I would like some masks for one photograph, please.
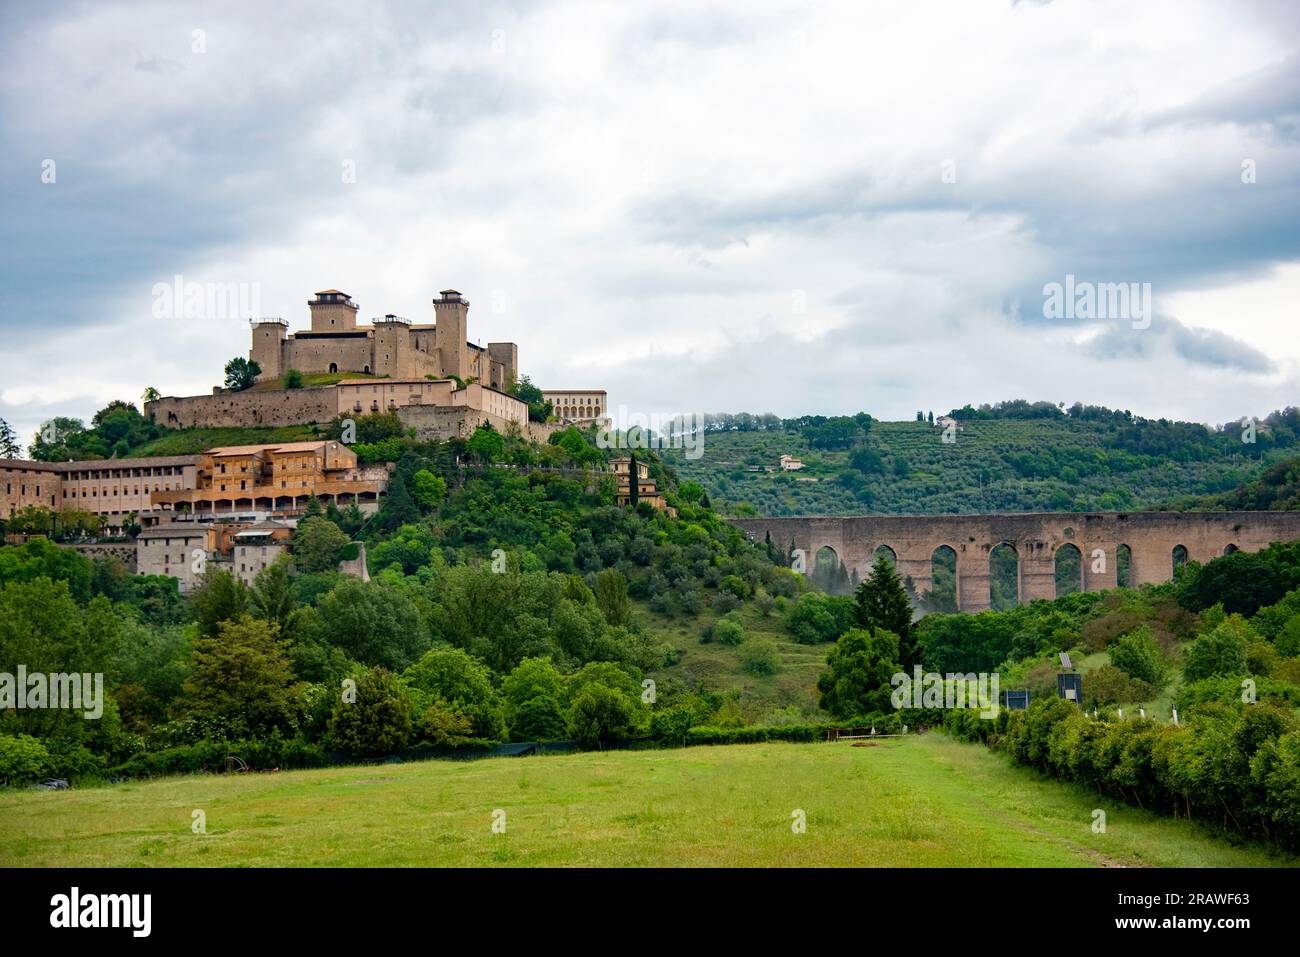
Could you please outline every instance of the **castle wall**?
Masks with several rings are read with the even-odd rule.
[[[144,414],[159,424],[171,428],[278,426],[329,422],[337,413],[337,396],[334,386],[320,386],[293,390],[224,392],[208,396],[167,397],[145,404]]]
[[[396,410],[398,417],[406,428],[415,428],[418,440],[425,441],[433,439],[469,438],[480,425],[490,425],[504,436],[516,431],[524,438],[532,442],[545,443],[556,430],[557,426],[540,423],[513,421],[487,411],[475,409],[462,405],[440,407],[430,406],[410,406]]]
[[[374,372],[372,342],[368,334],[359,332],[343,335],[297,335],[289,337],[284,342],[281,361],[282,371],[293,368],[304,373],[330,373],[330,365],[334,364],[337,371]]]

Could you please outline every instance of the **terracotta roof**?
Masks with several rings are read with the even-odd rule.
[[[326,439],[316,441],[294,442],[278,444],[248,445],[240,446],[220,447],[209,450],[208,454],[219,457],[255,454],[259,452],[270,452],[275,453],[313,451],[320,449],[328,443]]]
[[[17,459],[0,459],[0,468],[11,469],[20,469],[50,471],[57,471],[60,467],[62,463]]]
[[[136,467],[152,467],[174,465],[197,465],[202,459],[202,455],[192,455],[144,457],[98,460],[83,460],[58,463],[61,470],[66,471],[93,469]]]

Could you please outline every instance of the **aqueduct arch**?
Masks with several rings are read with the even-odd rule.
[[[1236,511],[1232,512],[1031,513],[913,516],[800,516],[730,520],[760,543],[769,532],[773,541],[804,550],[806,570],[811,574],[814,556],[823,545],[832,548],[848,571],[866,577],[878,546],[888,546],[895,554],[898,574],[911,578],[918,594],[932,588],[932,560],[938,547],[947,546],[956,553],[956,601],[960,611],[986,610],[990,603],[989,559],[992,548],[1005,541],[1017,550],[1020,602],[1056,597],[1056,551],[1068,542],[1080,551],[1082,588],[1087,592],[1116,587],[1119,545],[1129,547],[1127,566],[1130,586],[1167,581],[1172,577],[1174,547],[1184,547],[1188,559],[1204,563],[1222,555],[1230,544],[1237,550],[1257,551],[1272,542],[1300,540],[1300,512]]]

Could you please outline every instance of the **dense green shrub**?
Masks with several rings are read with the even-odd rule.
[[[723,645],[737,646],[745,642],[745,632],[743,626],[737,621],[724,617],[713,625],[711,635],[712,639]]]
[[[50,754],[39,739],[24,734],[0,735],[0,785],[15,786],[33,782],[38,780],[45,775],[50,765]]]
[[[962,740],[983,740],[1011,755],[1014,760],[1065,780],[1075,781],[1143,808],[1199,820],[1291,849],[1300,848],[1300,818],[1295,803],[1300,791],[1300,728],[1294,710],[1263,703],[1252,705],[1207,703],[1190,712],[1181,725],[1161,724],[1148,719],[1094,720],[1073,704],[1059,699],[1037,700],[1025,711],[1003,712],[993,725],[1002,724],[1002,729],[984,728],[967,713],[949,711],[944,720],[945,729]]]
[[[749,673],[758,677],[766,677],[776,674],[781,665],[780,654],[774,642],[764,636],[746,641],[740,652],[741,666]]]
[[[1189,683],[1218,675],[1236,675],[1245,674],[1247,669],[1247,648],[1251,632],[1247,623],[1238,616],[1232,616],[1207,633],[1194,641],[1186,651],[1184,662],[1184,677]]]
[[[1160,648],[1152,637],[1151,628],[1143,627],[1120,637],[1111,642],[1107,648],[1111,664],[1131,677],[1142,681],[1157,689],[1164,684],[1166,672],[1166,665]]]

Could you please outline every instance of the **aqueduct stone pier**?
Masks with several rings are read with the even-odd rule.
[[[809,516],[731,519],[755,541],[762,542],[768,533],[778,549],[793,546],[805,552],[807,574],[812,573],[818,551],[829,547],[846,568],[865,578],[879,548],[883,546],[893,551],[900,574],[911,577],[918,594],[931,588],[934,553],[945,546],[955,552],[957,608],[965,612],[990,608],[990,552],[1001,543],[1016,549],[1019,601],[1056,597],[1056,558],[1058,550],[1069,545],[1080,550],[1081,589],[1091,591],[1117,587],[1118,549],[1128,547],[1128,585],[1163,582],[1172,578],[1176,551],[1181,547],[1187,559],[1205,562],[1235,550],[1256,551],[1271,543],[1300,540],[1300,512],[1236,511],[1230,512],[1024,513],[913,516],[891,515],[855,516]]]

